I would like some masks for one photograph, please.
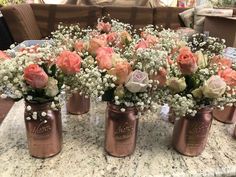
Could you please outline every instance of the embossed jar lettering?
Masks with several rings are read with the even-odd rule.
[[[115,105],[111,103],[108,103],[107,108],[106,122],[105,137],[105,149],[107,153],[113,156],[120,157],[124,157],[129,155],[133,153],[135,149],[136,143],[137,132],[138,120],[136,117],[137,112],[135,108],[134,107],[128,108],[125,109],[125,113],[120,111],[121,107]]]
[[[177,151],[185,155],[190,156],[196,156],[201,154],[205,147],[207,140],[212,121],[211,110],[212,109],[205,108],[200,110],[199,110],[195,116],[193,117],[189,116],[183,117],[176,121],[174,127],[172,140],[173,146]]]
[[[29,151],[32,156],[40,158],[45,158],[50,157],[57,154],[61,151],[62,143],[62,134],[61,115],[60,110],[52,110],[50,106],[51,102],[44,103],[38,104],[40,103],[33,103],[25,102],[25,121],[28,144]]]

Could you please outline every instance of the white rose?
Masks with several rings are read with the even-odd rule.
[[[128,77],[126,81],[125,86],[130,92],[134,93],[141,92],[145,92],[149,82],[148,75],[146,72],[143,72],[139,70],[134,70],[136,71],[131,72]]]
[[[56,96],[59,92],[58,85],[57,87],[58,82],[57,80],[51,77],[50,78],[49,76],[47,85],[45,89],[46,93],[47,96],[52,97]]]
[[[205,68],[206,67],[208,63],[208,59],[206,55],[203,55],[202,51],[197,51],[196,54],[198,58],[197,63],[199,68]]]
[[[225,82],[220,76],[214,75],[212,76],[206,81],[205,82],[202,89],[203,95],[208,98],[218,98],[220,97],[225,93],[226,87],[227,86]]]

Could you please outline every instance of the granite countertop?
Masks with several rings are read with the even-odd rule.
[[[140,119],[139,124],[138,136],[136,150],[132,156],[124,158],[117,158],[109,156],[105,153],[103,148],[104,140],[104,116],[105,104],[99,104],[96,109],[82,116],[77,116],[67,115],[65,109],[62,110],[63,114],[63,148],[60,154],[48,159],[37,159],[30,156],[28,152],[23,115],[24,102],[20,101],[15,104],[3,122],[0,126],[0,177],[40,177],[44,176],[57,177],[62,177],[66,176],[73,177],[98,177],[102,176],[107,177],[111,177],[115,176],[120,177],[128,176],[137,177],[187,177],[192,176],[196,177],[227,176],[236,176],[236,141],[229,135],[228,131],[229,125],[225,125],[218,122],[214,121],[211,129],[208,143],[204,152],[199,157],[188,157],[181,155],[172,149],[170,144],[171,140],[173,125],[160,119],[155,115],[146,116]]]

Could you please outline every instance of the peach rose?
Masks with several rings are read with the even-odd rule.
[[[229,68],[232,66],[232,61],[229,59],[218,56],[216,56],[212,58],[211,63],[212,64],[217,64],[220,70],[222,67]]]
[[[177,58],[177,62],[182,73],[182,74],[187,75],[193,74],[198,69],[197,62],[197,58],[191,51],[188,47],[181,47],[183,48],[179,49],[179,54]]]
[[[152,35],[148,35],[145,37],[147,44],[148,42],[148,44],[153,46],[154,45],[158,42],[158,38]]]
[[[161,68],[156,75],[154,75],[150,76],[150,79],[155,80],[156,80],[160,83],[157,85],[161,86],[164,86],[166,84],[167,78],[167,72],[165,68]]]
[[[80,52],[81,53],[84,49],[84,42],[81,40],[79,40],[75,42],[74,47],[74,48],[76,52]]]
[[[108,73],[116,76],[117,77],[116,84],[119,85],[124,84],[128,77],[128,76],[130,73],[132,69],[131,70],[131,66],[127,61],[124,61],[116,63],[115,68],[112,68]]]
[[[93,39],[90,39],[89,43],[89,47],[88,51],[93,55],[95,55],[97,51],[98,48],[107,46],[107,42],[104,40],[96,38],[91,38]]]
[[[142,48],[143,49],[148,48],[149,45],[148,44],[145,40],[142,40],[138,42],[135,46],[135,48],[136,50]]]
[[[122,44],[126,44],[132,41],[132,38],[130,34],[126,31],[123,31],[120,33],[121,41]]]
[[[57,57],[56,62],[57,66],[66,74],[74,74],[80,71],[81,64],[81,60],[82,60],[80,56],[73,52],[69,51],[65,50],[67,51],[64,51]]]
[[[113,49],[109,47],[101,47],[97,49],[96,54],[96,61],[97,59],[99,69],[106,69],[108,70],[112,68],[112,57],[114,53]]]
[[[220,70],[218,73],[218,75],[222,78],[223,78],[227,85],[232,86],[236,86],[236,71],[230,68],[228,68],[224,70]]]
[[[36,64],[32,64],[28,66],[24,69],[24,78],[27,84],[29,84],[32,88],[36,88],[39,89],[44,88],[47,84],[48,80],[48,76],[43,69]]]
[[[107,34],[107,42],[110,43],[114,43],[116,40],[118,36],[116,32],[112,32],[112,33]]]
[[[2,60],[10,59],[10,56],[8,55],[4,52],[0,50],[0,60],[1,60],[4,59]]]
[[[107,22],[108,23],[100,22],[97,24],[97,29],[102,32],[108,33],[111,29],[111,24]]]

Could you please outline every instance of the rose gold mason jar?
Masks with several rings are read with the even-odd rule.
[[[236,122],[236,107],[234,106],[230,107],[232,106],[226,106],[225,105],[224,110],[214,109],[213,112],[213,117],[217,120],[223,123],[232,124]]]
[[[61,151],[62,145],[62,129],[61,114],[60,110],[56,111],[52,110],[50,106],[51,106],[51,102],[43,103],[42,104],[25,102],[25,121],[28,144],[29,151],[31,156],[39,158],[45,158],[53,156],[57,154]],[[35,119],[35,113],[37,113],[37,117]]]
[[[173,133],[172,141],[174,149],[175,149],[182,154],[188,156],[197,156],[201,154],[204,149],[206,145],[208,136],[212,121],[211,109],[204,108],[204,109],[199,110],[195,116],[194,117],[190,116],[186,116],[181,118],[180,119],[175,121],[175,123]]]
[[[137,115],[137,111],[134,107],[126,108],[124,112],[120,112],[122,107],[115,105],[112,103],[108,103],[107,106],[105,136],[105,151],[110,155],[117,157],[124,157],[132,154],[135,150],[137,134],[138,120],[136,116]]]
[[[79,115],[83,114],[88,112],[90,108],[90,97],[86,98],[84,94],[81,95],[79,92],[74,92],[76,93],[72,93],[72,94],[68,100],[66,105],[67,109],[68,112],[72,114]]]

